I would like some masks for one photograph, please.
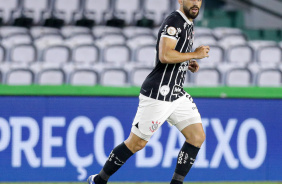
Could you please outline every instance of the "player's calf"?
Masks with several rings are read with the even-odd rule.
[[[145,147],[147,141],[144,140],[135,135],[136,134],[131,133],[126,141],[125,141],[113,149],[109,156],[109,157],[100,173],[94,178],[94,183],[87,182],[90,184],[106,184],[110,176],[114,174],[133,154]]]
[[[110,176],[112,175],[126,162],[133,154],[124,143],[124,142],[122,143],[113,149],[108,158],[103,168],[100,172],[94,179],[95,184],[106,184]]]
[[[200,148],[196,147],[189,143],[185,141],[178,155],[176,168],[174,173],[170,184],[183,184],[184,179],[185,177],[188,173],[194,163],[195,160],[197,155]]]
[[[193,165],[200,148],[205,139],[205,134],[202,127],[202,124],[198,123],[197,124],[193,124],[188,126],[181,131],[184,136],[185,136],[186,140],[182,147],[180,151],[177,159],[177,163],[173,177],[171,181],[171,184],[182,184],[186,175],[187,175]]]

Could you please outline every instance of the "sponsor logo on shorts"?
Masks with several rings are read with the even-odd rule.
[[[159,124],[162,124],[160,122],[156,121],[157,122],[152,121],[152,123],[153,125],[149,128],[151,132],[155,132],[158,128]]]
[[[192,107],[192,110],[196,110],[198,108],[196,107]]]

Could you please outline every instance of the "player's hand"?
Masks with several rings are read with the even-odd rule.
[[[197,72],[199,69],[199,65],[196,60],[190,60],[188,67],[189,70],[193,73]]]
[[[210,56],[208,54],[210,50],[210,47],[208,46],[202,46],[204,45],[201,46],[197,48],[196,48],[194,52],[195,52],[197,57],[194,59],[202,59]]]

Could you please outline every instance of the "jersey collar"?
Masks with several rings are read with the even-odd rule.
[[[176,10],[183,18],[190,26],[192,24],[193,26],[193,22],[189,21],[190,20],[186,17],[187,16],[180,11],[181,10]]]

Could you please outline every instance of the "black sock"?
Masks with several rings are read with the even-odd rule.
[[[100,172],[98,176],[96,177],[94,182],[98,184],[106,184],[110,176],[114,174],[126,161],[126,160],[130,158],[133,154],[127,147],[124,143],[121,143],[121,144],[114,148],[110,154],[110,155],[103,168]]]
[[[200,148],[194,146],[186,142],[185,142],[180,151],[177,159],[177,163],[173,177],[170,184],[183,184],[184,179],[186,175],[187,175],[193,164],[195,160],[197,155]]]

